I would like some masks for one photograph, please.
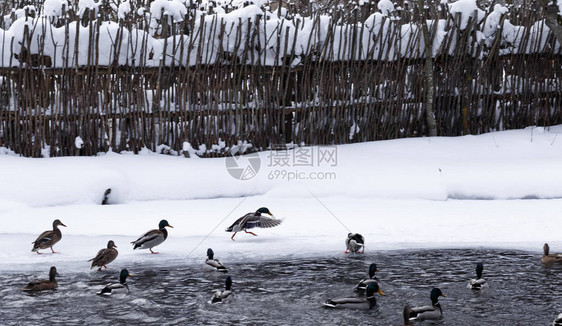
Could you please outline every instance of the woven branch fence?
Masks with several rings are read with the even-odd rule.
[[[0,37],[0,145],[26,157],[88,155],[111,151],[139,151],[143,149],[179,155],[190,145],[202,156],[222,156],[242,141],[252,145],[249,151],[262,150],[281,144],[339,144],[428,135],[425,121],[423,41],[416,23],[379,15],[375,25],[366,24],[366,14],[347,15],[345,23],[313,16],[267,30],[268,13],[248,20],[228,21],[215,15],[191,16],[176,22],[163,15],[156,28],[147,20],[135,23],[124,18],[107,26],[99,14],[87,13],[80,17],[29,19],[16,37]],[[497,31],[485,40],[480,37],[484,20],[437,12],[427,18],[440,23],[429,26],[438,47],[434,49],[435,109],[439,135],[454,136],[525,127],[531,125],[550,125],[562,123],[562,53],[560,46],[540,21],[539,13],[520,18],[515,42],[507,40],[503,29],[506,16],[502,17]]]

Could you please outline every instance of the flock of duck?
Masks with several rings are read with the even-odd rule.
[[[342,309],[360,309],[367,310],[377,306],[376,294],[384,295],[379,281],[375,274],[378,270],[374,263],[369,266],[368,278],[361,280],[356,287],[357,291],[365,292],[365,298],[349,297],[330,299],[323,303],[323,307]],[[256,234],[248,230],[256,227],[265,228],[275,227],[281,224],[282,220],[275,218],[268,208],[262,207],[237,219],[226,231],[235,233],[230,237],[233,241],[236,233],[242,231],[256,236]],[[446,295],[438,288],[433,288],[430,292],[431,305],[415,307],[405,306],[403,310],[404,323],[409,326],[412,321],[432,320],[442,318],[443,310],[438,300]],[[166,227],[174,228],[165,220],[161,220],[157,229],[150,230],[131,243],[134,249],[149,249],[152,254],[159,254],[151,249],[166,241],[168,235]],[[53,222],[53,229],[42,233],[33,243],[32,251],[41,254],[39,250],[50,248],[52,253],[56,253],[52,247],[61,240],[62,236],[59,226],[67,227],[58,219]],[[118,254],[114,241],[110,240],[106,248],[99,250],[95,257],[89,260],[91,264],[90,269],[98,267],[98,271],[109,267],[105,266],[115,260]],[[32,281],[21,290],[25,291],[34,291],[51,290],[57,287],[56,275],[58,276],[56,266],[51,266],[48,280],[41,279]],[[105,286],[98,294],[107,295],[118,292],[128,293],[129,289],[126,281],[131,275],[127,269],[121,269],[119,282],[111,283]],[[365,247],[365,240],[363,236],[357,233],[349,233],[345,241],[346,247],[345,253],[363,254]],[[467,288],[473,290],[480,290],[488,286],[482,275],[485,267],[480,262],[476,266],[476,278],[468,281]],[[225,273],[229,271],[222,262],[214,257],[214,251],[209,247],[205,264],[207,269]],[[226,276],[224,291],[215,291],[210,303],[222,302],[232,294],[232,277]],[[545,243],[543,247],[543,255],[540,260],[546,264],[555,264],[562,263],[562,253],[551,254],[549,245]],[[562,313],[552,322],[553,326],[562,326]]]

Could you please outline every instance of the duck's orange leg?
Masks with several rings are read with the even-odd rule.
[[[159,254],[159,252],[155,252],[151,250],[153,249],[149,248],[150,252],[153,254]]]
[[[258,236],[254,233],[249,231],[243,230],[247,233],[249,233],[255,236]]]
[[[53,248],[51,247],[50,247],[52,251],[53,255],[55,253],[59,253],[57,252],[55,252]]]
[[[238,232],[233,232],[235,233],[231,236],[231,240],[235,241],[234,238],[234,237],[237,233]]]

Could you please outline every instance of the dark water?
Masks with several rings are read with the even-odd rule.
[[[368,253],[364,255],[324,257],[289,260],[272,260],[246,264],[228,264],[233,281],[234,295],[224,304],[208,304],[214,289],[223,289],[225,274],[204,271],[201,265],[150,266],[134,265],[129,268],[134,277],[129,279],[131,294],[106,297],[94,295],[107,282],[117,279],[118,270],[97,273],[61,271],[58,290],[35,294],[22,293],[19,289],[36,276],[29,273],[3,273],[0,277],[1,324],[151,324],[212,325],[216,324],[273,325],[401,325],[401,310],[406,303],[412,305],[429,304],[429,292],[432,287],[440,287],[448,297],[439,299],[444,311],[444,318],[438,322],[421,324],[442,325],[549,325],[557,314],[562,313],[562,266],[545,266],[540,263],[538,255],[515,251],[489,250],[425,250],[421,251],[392,251]],[[321,307],[321,303],[330,298],[345,296],[361,296],[353,290],[357,282],[365,276],[370,262],[376,262],[380,271],[376,274],[382,282],[382,289],[387,296],[378,296],[378,307],[370,311],[329,310]],[[473,277],[476,262],[484,262],[484,277],[491,286],[482,292],[474,292],[466,288],[467,280]]]

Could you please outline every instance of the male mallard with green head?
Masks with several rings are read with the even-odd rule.
[[[32,291],[51,290],[56,288],[58,284],[55,278],[58,274],[56,268],[57,267],[52,266],[50,269],[49,276],[49,280],[42,279],[36,280],[29,282],[27,286],[22,289],[24,291]]]
[[[329,308],[346,309],[356,309],[367,310],[371,309],[376,306],[376,299],[375,294],[384,295],[384,294],[380,289],[378,283],[370,283],[366,289],[366,298],[354,298],[346,297],[347,298],[330,299],[328,300],[322,305]]]
[[[211,298],[211,303],[216,303],[223,302],[226,298],[232,294],[231,288],[232,284],[232,280],[230,276],[227,276],[226,280],[225,281],[225,290],[223,291],[216,291],[214,294],[212,300]]]
[[[39,235],[39,237],[32,243],[33,245],[32,252],[37,252],[37,254],[40,254],[39,250],[42,249],[51,248],[52,253],[56,253],[52,248],[57,242],[61,240],[62,234],[58,227],[59,225],[66,227],[58,218],[53,223],[53,229],[46,231]]]
[[[262,207],[253,213],[249,213],[243,216],[238,219],[229,227],[224,231],[229,232],[234,232],[230,239],[233,240],[236,233],[240,231],[244,231],[253,235],[258,236],[254,233],[246,230],[256,227],[265,228],[269,228],[277,226],[281,224],[283,221],[275,218],[274,219],[272,214],[267,207]],[[269,214],[272,218],[261,215],[264,214]]]
[[[467,288],[469,288],[473,290],[479,290],[487,286],[486,280],[484,279],[483,279],[482,275],[484,268],[482,263],[478,263],[476,266],[476,279],[471,279],[468,283]]]
[[[555,263],[562,263],[562,254],[560,253],[549,254],[550,249],[548,243],[545,243],[543,247],[543,255],[541,259],[541,262],[546,264]]]
[[[103,295],[109,295],[119,293],[129,293],[129,289],[128,286],[126,282],[127,277],[131,277],[133,276],[129,273],[127,269],[122,269],[120,273],[120,279],[119,283],[111,283],[107,285],[99,292],[96,294]]]
[[[173,228],[174,227],[168,224],[167,220],[161,220],[159,224],[159,229],[154,229],[149,231],[140,237],[136,241],[130,242],[134,245],[133,249],[149,249],[152,254],[158,254],[158,252],[152,251],[152,248],[161,244],[166,240],[168,235],[167,231],[165,227]]]
[[[405,307],[403,312],[404,318],[408,317],[410,321],[417,320],[415,321],[429,320],[433,320],[438,319],[442,317],[442,309],[438,301],[439,296],[446,297],[439,288],[433,288],[430,294],[430,298],[433,305],[427,306],[415,307],[411,308],[408,306]]]
[[[214,258],[214,253],[212,249],[208,247],[207,254],[207,258],[205,262],[207,268],[210,269],[222,272],[228,272],[227,268],[218,259]]]
[[[118,254],[117,247],[111,239],[108,243],[106,248],[99,250],[96,256],[88,261],[92,261],[91,268],[92,270],[95,266],[99,266],[98,271],[102,271],[102,267],[108,268],[106,265],[114,261]]]
[[[378,271],[376,263],[372,263],[369,267],[369,277],[362,280],[359,283],[356,287],[356,290],[363,291],[365,291],[368,285],[372,283],[379,283],[379,280],[375,277],[375,272]]]

